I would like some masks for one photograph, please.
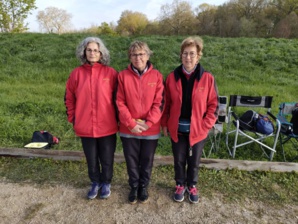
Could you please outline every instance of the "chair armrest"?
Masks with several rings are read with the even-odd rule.
[[[276,121],[277,119],[272,113],[268,111],[267,113],[270,117]]]

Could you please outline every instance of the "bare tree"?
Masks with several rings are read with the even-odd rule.
[[[37,19],[39,23],[41,30],[44,30],[49,33],[56,33],[60,34],[65,32],[71,29],[71,21],[72,15],[70,14],[65,10],[54,7],[48,7],[44,10],[38,12]]]

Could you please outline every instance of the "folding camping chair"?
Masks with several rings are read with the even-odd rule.
[[[280,144],[282,149],[282,152],[284,159],[285,162],[286,160],[284,145],[285,143],[290,142],[291,142],[294,149],[298,150],[298,135],[293,133],[293,125],[290,121],[290,117],[292,116],[292,111],[296,108],[298,107],[298,103],[296,102],[284,102],[279,104],[279,111],[277,117],[281,124],[280,137],[279,135],[280,140]],[[291,161],[295,160],[297,157],[296,155]]]
[[[227,106],[227,96],[219,96],[219,105],[218,118],[215,124],[209,132],[208,136],[211,144],[211,146],[207,157],[209,157],[210,156],[212,152],[216,152],[218,151],[221,138],[221,134],[223,131],[223,123],[227,122],[226,121],[227,113],[226,114]],[[203,150],[204,156],[205,157],[206,157],[205,153]]]
[[[228,110],[228,116],[226,136],[226,145],[228,150],[231,157],[235,158],[236,149],[243,146],[247,145],[251,143],[256,143],[260,146],[264,153],[271,161],[274,155],[277,142],[280,130],[280,122],[275,116],[270,113],[273,96],[251,96],[231,95]],[[248,107],[251,109],[265,110],[269,116],[273,119],[276,124],[276,127],[274,132],[268,135],[263,134],[259,133],[252,129],[246,127],[246,125],[243,125],[243,122],[240,122],[239,117],[236,113],[237,107],[241,107],[238,110],[244,107]],[[233,133],[234,139],[232,149],[230,148],[229,143],[229,138]],[[273,144],[268,141],[263,141],[268,138],[270,138],[274,140]],[[271,150],[270,151],[270,155],[267,154],[264,148]],[[241,136],[241,139],[238,137]]]

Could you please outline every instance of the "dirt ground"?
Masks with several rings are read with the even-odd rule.
[[[203,196],[198,204],[190,204],[187,199],[181,203],[177,203],[172,200],[173,189],[153,188],[149,188],[150,200],[145,204],[138,203],[134,205],[127,203],[127,196],[130,189],[117,186],[112,186],[112,195],[107,199],[103,199],[86,200],[86,193],[87,189],[82,189],[67,187],[62,185],[48,186],[40,186],[29,184],[20,184],[0,182],[0,199],[1,203],[0,210],[0,224],[26,223],[30,224],[67,223],[81,224],[98,223],[112,224],[149,223],[157,224],[162,223],[271,223],[298,223],[298,206],[287,205],[276,207],[270,207],[263,203],[247,200],[243,203],[233,203],[225,204],[223,198],[219,195],[210,199]]]

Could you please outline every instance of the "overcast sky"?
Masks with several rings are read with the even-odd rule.
[[[78,30],[85,28],[89,28],[95,25],[100,25],[103,21],[108,23],[112,22],[116,24],[120,17],[122,12],[126,10],[130,10],[134,12],[140,12],[146,15],[149,20],[153,20],[157,18],[160,13],[161,6],[167,4],[171,4],[174,0],[148,0],[144,1],[140,0],[36,0],[37,9],[32,12],[25,21],[25,23],[28,23],[28,27],[30,32],[39,32],[39,26],[36,18],[38,11],[42,11],[48,7],[54,7],[65,10],[72,15],[71,21],[73,25],[73,29]],[[192,5],[193,9],[203,3],[207,3],[213,5],[221,5],[228,0],[185,0]]]

